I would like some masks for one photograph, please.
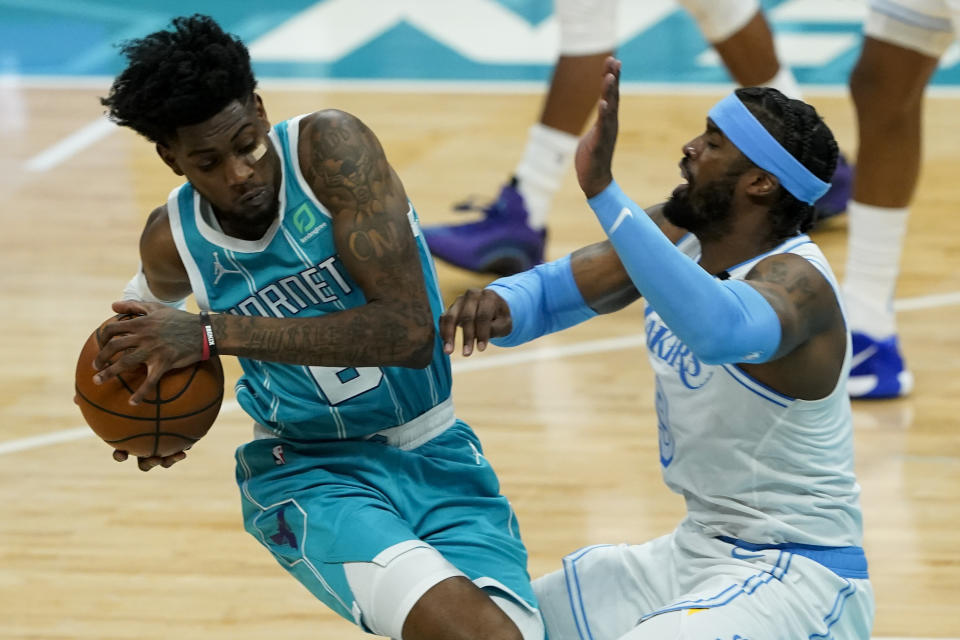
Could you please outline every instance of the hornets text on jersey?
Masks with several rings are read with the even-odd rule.
[[[173,236],[199,307],[214,312],[270,317],[317,317],[366,304],[364,294],[346,271],[335,249],[331,215],[315,196],[300,168],[297,151],[302,115],[274,126],[269,137],[282,160],[282,184],[279,190],[279,215],[261,239],[252,241],[227,236],[221,230],[209,203],[187,182],[171,192],[167,206]],[[450,400],[451,375],[449,359],[443,352],[438,331],[431,364],[423,370],[398,367],[328,367],[295,365],[239,358],[244,373],[236,385],[237,398],[243,409],[275,436],[293,440],[322,440],[356,438],[403,424],[435,408],[453,420],[453,409]],[[411,204],[408,217],[417,245],[435,324],[444,309],[432,260],[419,229],[416,213]]]

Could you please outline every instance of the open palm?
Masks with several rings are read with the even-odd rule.
[[[598,113],[596,121],[580,140],[575,155],[575,164],[579,185],[588,198],[595,196],[606,188],[613,179],[611,165],[618,129],[619,85],[620,73],[622,62],[610,56],[604,63],[604,79],[601,98],[598,103]]]

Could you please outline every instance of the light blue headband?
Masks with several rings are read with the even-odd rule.
[[[714,106],[709,112],[709,116],[726,137],[748,158],[758,166],[776,176],[787,191],[801,201],[812,204],[828,190],[830,185],[815,176],[784,148],[762,125],[733,92]]]

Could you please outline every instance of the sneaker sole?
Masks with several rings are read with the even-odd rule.
[[[448,256],[436,251],[432,252],[433,257],[463,269],[477,273],[491,273],[500,277],[512,275],[529,269],[539,263],[532,262],[531,257],[521,249],[512,250],[504,247],[488,255],[486,260],[480,264],[469,264],[459,256]]]
[[[914,377],[910,371],[902,371],[897,374],[898,390],[893,393],[877,393],[878,376],[874,375],[852,376],[848,379],[847,388],[848,395],[854,399],[885,399],[902,397],[911,393],[914,386]]]

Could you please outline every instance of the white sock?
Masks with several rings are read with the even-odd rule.
[[[885,339],[896,333],[895,315],[893,309],[893,299],[908,218],[908,208],[878,207],[850,201],[847,211],[849,221],[848,238],[848,255],[843,290],[850,327],[879,340]]]
[[[776,75],[763,85],[777,89],[787,97],[794,99],[803,100],[802,92],[790,68],[781,63],[780,68]]]
[[[529,215],[528,224],[535,229],[546,227],[548,212],[553,198],[568,168],[572,166],[572,161],[578,142],[577,136],[537,123],[531,127],[524,155],[515,172],[518,182],[518,189],[523,198]]]

